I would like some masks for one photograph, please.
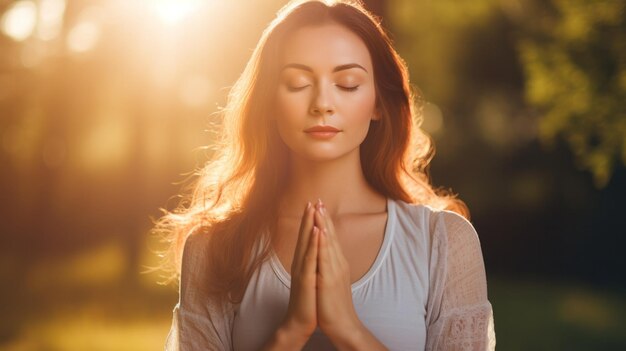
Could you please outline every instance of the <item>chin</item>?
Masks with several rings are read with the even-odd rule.
[[[335,160],[346,157],[346,156],[355,151],[358,152],[358,150],[341,150],[326,148],[320,149],[310,150],[312,149],[293,151],[292,149],[292,158],[294,158],[314,162],[326,162]]]

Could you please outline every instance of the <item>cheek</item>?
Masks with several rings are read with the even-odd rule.
[[[375,111],[375,93],[373,89],[370,90],[372,91],[364,92],[358,96],[355,96],[353,101],[349,104],[351,111],[349,114],[351,120],[350,123],[352,125],[351,132],[351,140],[360,144],[364,141],[369,130],[371,121]]]
[[[275,100],[276,114],[276,119],[279,126],[285,126],[293,124],[302,113],[303,115],[303,107],[306,112],[306,100],[301,96],[296,96],[299,94],[291,94],[279,91]]]
[[[288,145],[292,144],[291,139],[293,139],[296,134],[295,132],[300,130],[302,128],[299,116],[303,115],[303,107],[306,103],[302,98],[285,92],[278,92],[275,101],[275,109],[274,113],[276,126],[282,140]]]
[[[375,101],[376,97],[374,89],[369,89],[361,94],[355,95],[345,106],[350,109],[350,113],[348,114],[353,122],[358,123],[363,123],[364,126],[368,126],[370,121],[374,115],[375,109]]]

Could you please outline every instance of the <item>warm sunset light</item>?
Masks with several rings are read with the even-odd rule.
[[[434,134],[439,134],[442,130],[444,126],[442,112],[436,104],[432,103],[427,103],[424,108],[423,112],[424,116],[422,127],[425,130],[429,133]]]
[[[235,266],[252,265],[252,237],[271,238],[267,250],[285,234],[301,235],[296,223],[304,209],[304,196],[327,203],[341,242],[351,253],[349,262],[361,262],[349,278],[363,279],[355,293],[363,297],[418,277],[419,284],[400,289],[383,315],[375,311],[357,314],[377,319],[357,326],[386,326],[385,333],[407,332],[393,323],[426,328],[410,336],[412,347],[389,347],[385,349],[416,349],[431,333],[445,331],[464,338],[454,345],[469,344],[469,330],[487,326],[484,315],[462,315],[459,303],[474,302],[488,290],[497,336],[497,350],[626,350],[626,265],[625,204],[626,186],[626,0],[70,0],[0,0],[0,274],[1,288],[0,350],[163,350],[173,324],[190,326],[174,308],[180,300],[180,279],[164,268],[182,268],[182,250],[187,235],[195,242],[224,230],[219,240],[191,255],[216,260],[189,265],[200,268],[186,291],[209,292],[209,271],[235,274]],[[328,25],[312,11],[290,23],[279,10],[289,2],[361,3],[377,16],[398,56],[386,54],[387,40],[362,46],[360,32]],[[344,129],[345,133],[300,133],[319,123]],[[280,61],[299,62],[313,68],[313,72],[294,70],[282,74]],[[451,215],[461,205],[439,195],[460,199],[469,208],[469,222]],[[458,262],[459,253],[469,246],[481,249],[486,276],[470,275],[483,270],[476,250]],[[242,339],[252,319],[219,341]],[[267,273],[255,277],[284,276],[276,255]],[[214,287],[246,286],[240,271],[238,280],[225,279]],[[372,67],[365,71],[328,69],[351,63]],[[452,295],[445,290],[471,286],[472,294]],[[208,296],[197,296],[205,302],[187,312],[207,312]],[[195,333],[211,333],[215,328],[195,328],[178,342]],[[295,241],[286,240],[278,247],[284,256]],[[408,129],[408,108],[420,130]],[[366,129],[371,142],[355,150]],[[396,57],[409,68],[399,77]],[[386,276],[398,268],[411,276]],[[330,167],[311,165],[322,156]],[[318,115],[322,101],[331,113]],[[363,173],[355,170],[357,150]],[[486,311],[484,303],[465,310]],[[337,320],[342,310],[324,314]],[[229,345],[199,349],[238,349]],[[387,306],[382,298],[370,307]],[[239,308],[238,321],[249,316]],[[163,230],[153,230],[160,217]],[[289,306],[275,299],[271,306]],[[448,349],[435,337],[438,349]],[[276,326],[264,317],[265,327]],[[277,30],[269,24],[287,24]]]
[[[153,2],[153,5],[159,18],[167,24],[173,25],[181,21],[202,5],[202,2],[198,0],[159,0]]]
[[[67,46],[70,51],[77,53],[89,51],[95,47],[100,37],[100,24],[98,23],[99,17],[99,12],[94,8],[88,8],[82,12],[77,24],[72,27],[67,37]]]
[[[191,107],[200,107],[204,105],[213,91],[212,90],[211,82],[206,77],[200,76],[192,76],[184,79],[179,90],[179,98],[184,105]]]
[[[37,31],[37,36],[42,40],[51,40],[58,36],[62,28],[63,18],[66,6],[66,2],[63,0],[41,0],[39,6],[38,22]]]
[[[37,22],[36,18],[37,8],[34,1],[24,0],[15,2],[2,16],[1,23],[2,32],[14,40],[18,41],[22,41],[28,38],[33,32]]]

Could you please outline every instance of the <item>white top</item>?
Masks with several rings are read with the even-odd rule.
[[[375,337],[390,350],[495,350],[495,337],[491,304],[488,300],[485,271],[479,239],[472,225],[464,218],[454,212],[435,210],[427,206],[410,204],[397,200],[387,199],[388,217],[382,245],[374,262],[367,273],[351,286],[354,306],[361,321]],[[166,350],[216,350],[257,351],[269,339],[285,316],[289,300],[290,277],[274,253],[254,273],[246,289],[242,302],[237,305],[217,306],[204,297],[200,281],[204,250],[193,250],[203,245],[195,243],[204,237],[191,235],[185,244],[180,289],[180,299],[174,310],[172,326],[166,342]],[[305,346],[303,350],[336,350],[327,338],[318,328]]]

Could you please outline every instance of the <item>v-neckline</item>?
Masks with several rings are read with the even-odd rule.
[[[378,270],[385,259],[394,234],[395,217],[396,213],[395,202],[389,198],[387,198],[387,218],[384,232],[383,241],[375,259],[369,270],[360,278],[358,280],[351,284],[351,291],[353,292],[360,287],[367,283]],[[291,277],[280,261],[273,248],[270,248],[270,264],[278,279],[290,290]]]

